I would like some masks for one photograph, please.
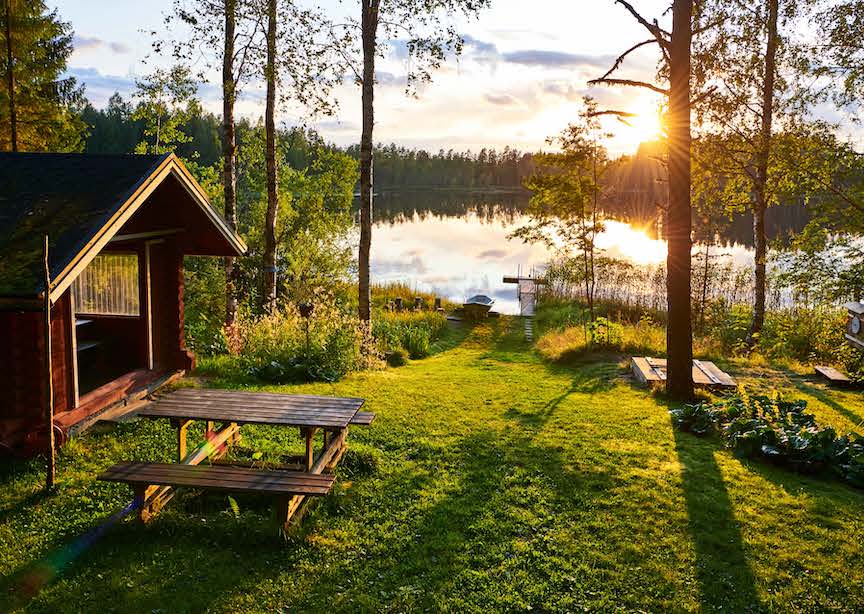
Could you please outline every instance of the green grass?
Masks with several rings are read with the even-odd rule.
[[[180,496],[147,527],[122,521],[52,576],[73,538],[91,531],[130,499],[125,487],[94,482],[95,473],[115,460],[170,460],[174,440],[166,423],[142,421],[78,439],[61,454],[58,493],[42,497],[38,463],[0,464],[0,612],[16,605],[30,611],[216,612],[395,611],[714,611],[861,611],[864,607],[864,494],[830,479],[800,476],[764,464],[739,460],[717,443],[673,430],[664,402],[631,384],[615,356],[561,365],[545,362],[521,339],[521,327],[504,318],[497,322],[452,331],[429,358],[396,369],[352,375],[340,383],[268,388],[279,391],[362,396],[379,416],[372,427],[351,429],[351,448],[338,471],[338,492],[314,505],[287,542],[275,537],[268,500],[240,497],[238,518],[225,497]],[[837,393],[798,375],[768,369],[743,373],[751,383],[806,394],[820,418],[847,429],[864,420],[864,404],[856,393]],[[297,434],[264,427],[244,429],[244,450],[274,458],[300,446]],[[38,585],[41,577],[50,580],[32,600],[23,599],[26,587]]]

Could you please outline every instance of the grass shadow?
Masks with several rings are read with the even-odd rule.
[[[755,576],[749,564],[742,536],[722,473],[715,457],[716,447],[710,442],[681,431],[672,425],[676,450],[681,467],[682,487],[687,508],[689,528],[694,547],[696,572],[700,590],[700,600],[704,611],[725,610],[744,612],[762,611],[756,588]]]
[[[830,396],[830,392],[826,389],[814,386],[811,382],[799,381],[794,384],[799,391],[812,397],[833,410],[847,419],[859,429],[864,428],[864,418],[847,407],[838,402]]]

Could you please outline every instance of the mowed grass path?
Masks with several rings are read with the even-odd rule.
[[[35,463],[0,465],[0,610],[109,612],[520,611],[853,611],[864,610],[864,494],[835,481],[797,476],[782,469],[738,459],[715,442],[673,431],[665,404],[633,385],[615,359],[564,368],[543,363],[521,338],[521,327],[506,319],[452,333],[434,356],[398,369],[354,375],[337,384],[269,388],[278,391],[363,396],[378,417],[371,429],[352,428],[351,449],[340,468],[337,493],[311,507],[298,530],[284,541],[275,536],[268,501],[238,497],[235,511],[225,497],[179,497],[148,527],[124,521],[73,558],[67,545],[129,501],[127,488],[93,481],[98,470],[121,459],[171,459],[173,434],[163,422],[140,421],[78,439],[60,456],[59,493],[46,498],[39,494],[40,474]],[[864,420],[864,406],[857,395],[833,393],[813,383],[789,379],[786,389],[805,386],[821,417],[848,429]],[[246,428],[243,446],[271,457],[299,445],[298,435],[276,429]],[[49,581],[31,600],[23,596],[45,578]]]

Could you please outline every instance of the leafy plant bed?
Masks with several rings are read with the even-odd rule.
[[[719,434],[727,447],[742,456],[762,459],[786,466],[796,471],[811,473],[832,473],[859,488],[864,488],[864,437],[854,434],[839,435],[834,428],[817,424],[815,416],[806,412],[807,401],[789,401],[776,394],[772,396],[752,395],[742,388],[738,394],[716,403],[691,404],[669,411],[677,427],[701,436]]]

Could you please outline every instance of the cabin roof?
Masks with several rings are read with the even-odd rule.
[[[173,175],[210,221],[226,243],[225,250],[231,255],[243,255],[247,247],[209,203],[203,190],[174,154],[156,155],[113,155],[30,153],[0,153],[0,297],[36,297],[44,290],[44,271],[43,250],[45,234],[49,236],[49,269],[51,274],[53,299],[55,283],[68,287],[69,279],[63,284],[64,278],[77,276],[76,266],[92,259],[166,177]]]

